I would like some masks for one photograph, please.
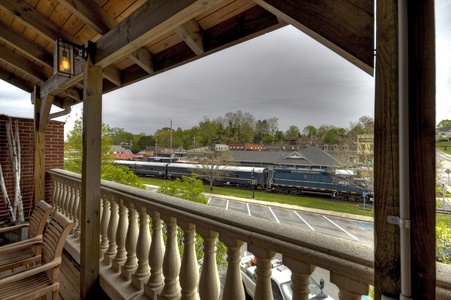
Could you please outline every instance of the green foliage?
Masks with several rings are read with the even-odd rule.
[[[188,176],[183,176],[181,180],[178,178],[173,181],[165,181],[160,187],[158,191],[163,194],[203,204],[207,204],[208,200],[203,194],[203,186],[202,181],[198,180],[196,176],[186,177]]]
[[[131,171],[127,167],[123,166],[116,166],[108,164],[102,166],[101,173],[102,179],[111,181],[138,188],[144,189],[145,187],[139,177]]]
[[[196,175],[190,176],[192,177],[183,176],[181,180],[178,178],[173,181],[166,181],[162,183],[158,191],[163,194],[203,204],[208,204],[208,199],[202,194],[204,190],[202,181],[197,179]],[[223,269],[228,265],[225,259],[226,251],[227,251],[225,246],[222,242],[216,241],[216,262],[219,270]],[[203,238],[197,233],[195,244],[197,259],[202,263],[204,255],[203,246]],[[183,232],[179,228],[177,235],[179,249],[181,257],[183,255],[184,248],[183,243]]]
[[[447,264],[451,264],[451,252],[448,253],[445,249],[451,247],[451,229],[446,223],[442,222],[441,222],[436,225],[436,249],[437,259],[442,262]]]
[[[289,140],[298,139],[296,138],[300,137],[300,132],[298,127],[294,125],[291,125],[287,131],[285,133],[285,138]]]
[[[441,128],[449,126],[451,126],[451,121],[450,119],[446,119],[444,120],[443,120],[437,124],[437,128]]]
[[[114,159],[112,151],[112,131],[108,125],[102,124],[101,158],[101,177],[104,179],[120,183],[139,188],[144,188],[144,187],[138,176],[131,172],[125,167],[114,166],[113,163]],[[82,170],[82,154],[83,156],[82,133],[83,125],[82,116],[75,121],[73,129],[68,134],[68,139],[65,145],[65,150],[64,154],[65,158],[64,167],[66,170],[81,174]]]

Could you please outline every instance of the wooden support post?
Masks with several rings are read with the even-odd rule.
[[[402,271],[400,267],[400,245],[399,226],[387,223],[387,216],[399,216],[399,201],[400,197],[399,180],[400,176],[407,176],[410,183],[411,257],[412,295],[419,299],[434,298],[435,292],[435,233],[435,92],[435,66],[434,5],[433,1],[417,2],[408,1],[408,16],[409,80],[408,84],[409,120],[409,164],[410,174],[399,174],[399,148],[398,87],[399,83],[398,60],[398,9],[396,1],[381,0],[377,2],[377,18],[376,85],[375,128],[375,166],[374,170],[375,218],[375,298],[380,299],[382,295],[398,298],[400,294],[400,280]]]
[[[81,239],[80,250],[81,254],[80,265],[80,295],[82,299],[88,299],[95,296],[98,287],[99,277],[99,261],[100,241],[99,237],[101,185],[101,139],[102,117],[102,68],[93,65],[92,60],[94,49],[94,44],[90,43],[88,49],[88,55],[85,66],[84,86],[83,95],[83,152],[82,175],[81,198]]]
[[[43,99],[40,98],[40,87],[36,85],[34,91],[32,94],[34,105],[34,174],[33,178],[34,182],[34,205],[35,207],[40,200],[45,200],[45,131],[49,118],[50,111],[54,97],[50,95]]]

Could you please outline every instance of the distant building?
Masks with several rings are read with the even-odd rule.
[[[439,141],[451,141],[451,126],[446,126],[444,127],[438,128],[436,129],[437,139]]]
[[[230,150],[234,150],[253,151],[258,151],[265,150],[266,148],[266,146],[264,145],[252,143],[232,143],[228,146]]]
[[[361,135],[357,135],[357,147],[356,152],[357,158],[359,163],[368,165],[372,165],[373,163],[374,151],[374,134],[359,134]]]

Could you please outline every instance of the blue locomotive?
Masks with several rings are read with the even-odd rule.
[[[215,179],[215,184],[228,184],[236,186],[248,187],[289,194],[298,195],[306,193],[326,195],[341,200],[359,202],[372,202],[373,193],[367,186],[364,180],[360,179],[348,174],[341,174],[329,169],[317,169],[282,167],[275,167],[272,171],[265,167],[227,166],[216,165],[211,167],[225,171],[222,175]],[[139,176],[149,176],[170,179],[180,178],[183,176],[189,176],[193,174],[197,174],[201,180],[208,181],[208,172],[202,164],[156,162],[124,161],[116,161],[115,164],[127,166],[132,171]]]
[[[307,193],[329,195],[340,200],[359,202],[371,202],[373,196],[372,192],[367,186],[365,182],[351,175],[343,174],[339,174],[332,170],[328,169],[300,169],[287,167],[274,168],[270,189],[275,191],[284,193],[297,195]]]

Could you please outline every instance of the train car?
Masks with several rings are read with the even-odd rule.
[[[263,189],[267,187],[269,183],[268,169],[261,167],[224,166],[213,166],[213,168],[218,168],[222,170],[217,172],[222,173],[219,177],[215,178],[215,184],[227,184],[241,186],[254,186],[259,189]],[[189,176],[194,173],[198,175],[200,180],[209,181],[208,168],[201,164],[181,164],[175,163],[167,165],[167,172],[168,178],[180,178],[183,176]]]
[[[119,165],[126,166],[138,176],[147,176],[165,178],[167,177],[167,167],[168,163],[164,162],[148,162],[138,161],[122,160],[118,160],[113,163]]]
[[[370,190],[356,183],[353,176],[337,176],[333,170],[325,169],[299,169],[287,167],[274,168],[271,185],[271,190],[291,194],[298,194],[309,193],[329,195],[330,196],[342,200],[361,202],[365,200],[370,200],[372,193]]]

